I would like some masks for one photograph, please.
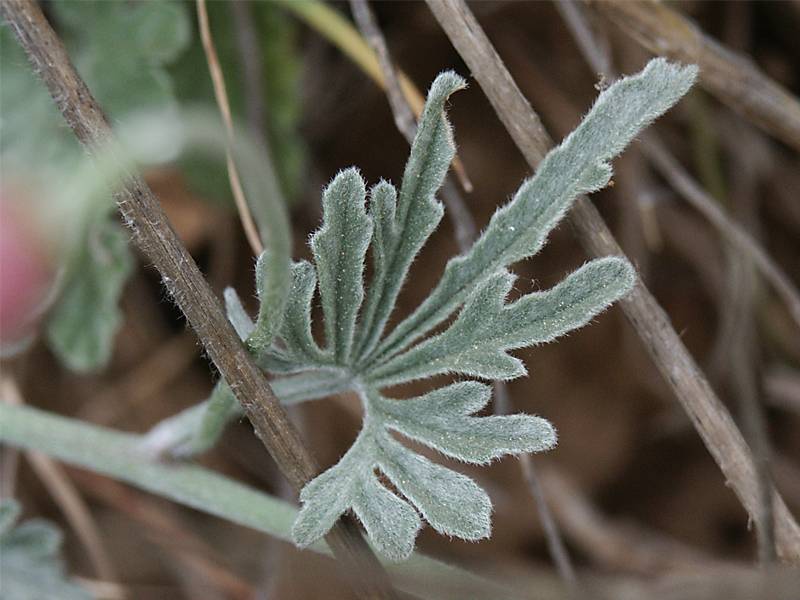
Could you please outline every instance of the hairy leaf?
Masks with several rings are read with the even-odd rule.
[[[504,455],[545,451],[555,446],[556,438],[555,431],[550,423],[544,419],[528,415],[472,417],[468,415],[483,409],[491,397],[491,387],[475,382],[461,382],[429,393],[411,400],[391,400],[378,396],[373,400],[372,413],[380,412],[386,426],[452,457],[466,462],[482,464]]]
[[[304,548],[322,538],[345,511],[353,511],[364,525],[375,549],[393,561],[410,555],[422,518],[440,533],[469,540],[485,538],[491,533],[491,502],[486,492],[467,476],[437,464],[401,443],[400,435],[461,461],[482,465],[505,455],[550,450],[556,443],[556,431],[547,420],[533,415],[475,416],[489,402],[490,386],[472,381],[455,383],[409,400],[388,399],[381,388],[448,373],[490,379],[510,379],[525,374],[525,366],[508,351],[550,341],[584,325],[633,287],[635,269],[623,258],[607,257],[589,262],[549,290],[527,294],[512,302],[506,301],[514,280],[507,267],[537,252],[578,195],[602,188],[612,176],[609,162],[642,128],[665,111],[689,89],[697,70],[693,67],[677,67],[657,58],[640,74],[620,81],[603,92],[581,125],[544,159],[536,175],[523,184],[510,203],[497,211],[473,249],[449,262],[436,288],[415,312],[383,339],[384,329],[415,256],[439,222],[443,209],[435,197],[454,154],[453,137],[443,109],[448,96],[465,84],[459,76],[444,72],[432,85],[399,191],[383,180],[370,190],[367,209],[365,184],[355,169],[341,172],[323,192],[323,224],[311,241],[315,264],[295,263],[289,297],[275,341],[257,352],[258,364],[271,373],[299,373],[272,381],[276,392],[286,404],[351,389],[358,393],[364,409],[363,427],[352,446],[337,463],[307,484],[299,495],[303,506],[292,530],[296,543]],[[201,409],[191,431],[220,431],[218,417],[234,404],[220,399]],[[311,313],[317,287],[320,291],[326,346],[321,350],[312,333]],[[231,296],[228,312],[242,335],[251,325],[240,304]],[[368,245],[372,256],[372,276],[365,298],[363,281]],[[456,312],[458,316],[442,332],[417,341]]]
[[[347,364],[350,356],[357,314],[363,298],[363,276],[365,255],[372,235],[372,223],[367,215],[365,206],[366,194],[364,181],[356,169],[349,169],[339,173],[325,190],[323,194],[323,226],[312,236],[311,243],[319,279],[319,288],[322,302],[327,348],[337,364]]]
[[[546,342],[581,326],[631,289],[636,278],[633,268],[624,258],[608,257],[589,262],[550,290],[528,294],[513,302],[506,301],[514,279],[507,266],[536,253],[578,195],[605,187],[611,176],[610,160],[645,126],[669,108],[689,89],[697,72],[694,67],[677,67],[657,58],[640,74],[620,81],[603,92],[581,125],[544,159],[536,175],[524,183],[511,202],[496,212],[483,234],[467,253],[450,261],[437,287],[416,311],[380,342],[383,330],[414,256],[438,223],[442,210],[435,197],[453,154],[452,136],[442,108],[447,96],[464,83],[458,78],[442,75],[433,84],[398,196],[392,185],[382,181],[370,191],[369,217],[372,221],[373,276],[360,322],[352,369],[365,411],[363,427],[355,442],[339,462],[307,485],[300,495],[303,506],[294,529],[295,540],[303,547],[322,537],[345,510],[353,510],[363,522],[374,545],[391,559],[403,558],[412,546],[418,523],[396,494],[384,487],[374,471],[379,470],[432,527],[443,534],[474,540],[490,535],[491,502],[485,492],[469,478],[434,463],[398,442],[388,433],[392,430],[465,462],[484,463],[503,455],[547,450],[556,444],[555,430],[546,420],[530,415],[471,417],[488,402],[489,387],[473,382],[457,383],[411,400],[389,400],[378,391],[387,386],[448,373],[493,379],[510,379],[526,374],[524,365],[507,351]],[[463,306],[455,321],[443,331],[413,346],[416,341]],[[352,297],[360,305],[361,295]]]
[[[435,198],[455,153],[452,130],[444,112],[444,105],[448,97],[456,91],[465,87],[465,81],[453,72],[445,72],[437,77],[431,87],[405,169],[396,208],[392,191],[380,183],[373,193],[373,202],[377,203],[372,212],[377,216],[376,226],[383,229],[375,252],[383,255],[379,262],[376,258],[376,272],[369,290],[363,318],[359,350],[361,357],[369,354],[379,340],[413,260],[425,242],[438,225],[443,213],[443,206]]]
[[[326,358],[314,339],[312,333],[311,306],[317,283],[316,273],[313,265],[305,261],[301,261],[293,266],[293,281],[288,302],[282,333],[282,338],[288,352],[297,362],[310,364],[327,362]]]
[[[491,379],[508,380],[524,375],[526,371],[521,361],[508,355],[507,350],[544,343],[584,325],[593,317],[630,290],[636,277],[633,268],[626,260],[610,257],[589,262],[549,291],[531,293],[510,304],[504,303],[515,279],[509,272],[501,272],[486,281],[469,296],[457,320],[444,332],[425,341],[370,372],[370,382],[378,388],[415,379],[453,372]]]
[[[395,430],[455,458],[471,463],[484,463],[506,454],[549,449],[555,444],[555,433],[551,425],[543,419],[528,415],[477,417],[468,416],[486,406],[490,396],[489,387],[475,382],[461,382],[410,400],[394,400],[383,397],[376,390],[361,390],[366,416],[364,426],[357,439],[341,460],[305,487],[300,495],[303,506],[293,532],[298,545],[307,546],[323,536],[345,511],[352,509],[364,523],[371,540],[382,553],[394,560],[404,559],[410,554],[420,522],[415,511],[383,486],[376,477],[375,468],[379,469],[432,527],[441,533],[473,541],[490,535],[491,502],[485,492],[468,477],[436,464],[403,446],[390,435],[388,430]]]
[[[563,217],[577,196],[598,190],[608,184],[613,170],[608,161],[617,155],[641,130],[666,111],[686,93],[693,83],[698,69],[693,66],[682,67],[656,58],[639,74],[619,80],[601,93],[593,107],[575,131],[545,157],[534,176],[523,184],[510,202],[495,213],[485,231],[467,254],[450,260],[437,286],[423,303],[383,341],[378,354],[385,357],[401,350],[452,314],[476,286],[511,264],[536,253],[545,242],[549,233]]]
[[[266,249],[258,258],[256,266],[256,288],[259,300],[259,314],[256,322],[247,338],[247,342],[250,349],[257,354],[269,347],[281,327],[288,299],[288,291],[291,281],[291,272],[289,264],[282,264],[282,259]]]
[[[352,493],[352,509],[364,525],[368,535],[382,555],[399,560],[407,558],[413,552],[416,536],[421,526],[421,520],[415,509],[402,499],[382,485],[374,474],[360,480]]]

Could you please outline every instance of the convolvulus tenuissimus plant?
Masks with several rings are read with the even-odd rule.
[[[431,87],[399,191],[383,180],[368,191],[357,169],[342,170],[323,192],[323,225],[309,240],[315,263],[301,261],[293,264],[291,289],[285,303],[266,290],[270,261],[261,259],[257,266],[257,288],[263,304],[253,324],[233,290],[225,292],[229,317],[264,369],[280,376],[272,381],[276,393],[287,405],[350,390],[358,394],[364,407],[363,426],[356,440],[339,462],[309,483],[299,495],[303,505],[292,531],[297,544],[304,547],[323,537],[342,514],[351,509],[362,522],[374,546],[389,559],[401,560],[411,553],[423,519],[442,534],[475,541],[490,535],[491,502],[485,491],[468,477],[435,463],[399,442],[393,431],[467,463],[485,464],[502,455],[544,451],[556,445],[556,431],[547,420],[532,415],[475,416],[490,400],[490,386],[476,381],[459,381],[412,399],[398,400],[385,396],[386,387],[443,374],[507,381],[527,374],[524,365],[508,351],[547,342],[583,325],[630,290],[635,280],[634,268],[623,258],[609,257],[590,261],[553,288],[506,301],[514,282],[509,266],[538,252],[577,196],[605,187],[613,174],[609,162],[647,125],[671,107],[692,86],[697,70],[655,59],[638,75],[620,80],[602,92],[580,126],[544,159],[535,176],[524,182],[510,202],[498,210],[470,251],[449,261],[437,285],[422,304],[388,333],[386,327],[415,256],[440,222],[444,208],[435,197],[454,154],[453,136],[443,108],[450,94],[464,87],[464,80],[450,71],[439,75]],[[210,400],[160,425],[149,435],[149,446],[190,455],[210,447],[238,408],[229,390],[220,382]],[[317,294],[322,307],[324,344],[312,334],[311,312]],[[369,251],[373,276],[365,287],[364,272]],[[456,313],[452,322],[438,333],[430,334]],[[387,488],[381,477],[388,479],[395,489]]]

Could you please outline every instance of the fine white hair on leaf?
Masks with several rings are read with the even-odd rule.
[[[627,259],[611,256],[589,261],[550,289],[528,293],[511,302],[507,301],[515,279],[508,269],[512,264],[536,254],[579,195],[605,187],[613,174],[610,162],[640,131],[676,103],[694,83],[698,69],[653,59],[642,72],[618,81],[603,91],[579,126],[545,157],[537,171],[493,217],[471,249],[449,261],[435,288],[415,310],[388,333],[384,332],[414,258],[441,220],[443,209],[436,197],[454,155],[453,133],[444,111],[447,98],[466,83],[452,71],[440,74],[431,86],[399,190],[382,180],[369,190],[357,169],[342,170],[322,193],[323,225],[309,238],[314,261],[293,264],[290,290],[281,314],[262,309],[254,326],[232,290],[225,295],[231,321],[244,339],[267,326],[268,347],[251,347],[261,367],[282,377],[272,380],[277,396],[288,405],[350,390],[358,393],[365,411],[361,432],[344,457],[305,486],[300,495],[302,506],[292,532],[296,543],[303,548],[322,538],[345,511],[351,511],[361,520],[375,549],[391,561],[408,558],[423,520],[441,534],[475,541],[490,536],[492,503],[485,491],[468,477],[422,456],[396,439],[398,434],[464,463],[485,464],[506,455],[546,451],[557,445],[556,429],[545,419],[534,415],[475,416],[489,402],[491,387],[476,381],[457,382],[408,400],[389,399],[382,391],[385,387],[444,374],[506,381],[526,374],[524,363],[509,352],[548,342],[583,326],[632,289],[637,275]],[[235,405],[222,382],[209,401],[182,414],[169,434],[192,451],[211,447]],[[310,317],[317,298],[322,308],[324,343],[317,342]],[[267,259],[260,261],[258,290],[269,277]],[[369,250],[373,275],[365,286],[365,263]],[[453,315],[452,322],[440,331],[431,333]]]

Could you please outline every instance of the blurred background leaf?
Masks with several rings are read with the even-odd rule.
[[[13,500],[3,500],[0,504],[0,573],[2,573],[2,597],[6,600],[50,600],[56,598],[63,600],[88,600],[91,596],[84,590],[65,578],[60,552],[62,537],[58,528],[46,521],[38,519],[29,520],[14,526],[20,511],[19,505]]]

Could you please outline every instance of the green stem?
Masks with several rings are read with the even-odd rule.
[[[291,528],[298,510],[291,504],[200,467],[187,464],[167,464],[150,461],[140,448],[142,436],[115,431],[25,406],[13,406],[0,402],[0,442],[23,449],[39,451],[70,464],[97,472],[196,509],[262,532],[291,543]],[[423,598],[442,599],[467,596],[474,599],[525,598],[499,585],[468,572],[416,553],[407,561],[400,564],[388,564],[387,568],[398,588]],[[318,543],[309,548],[316,552],[330,554],[326,544]]]

